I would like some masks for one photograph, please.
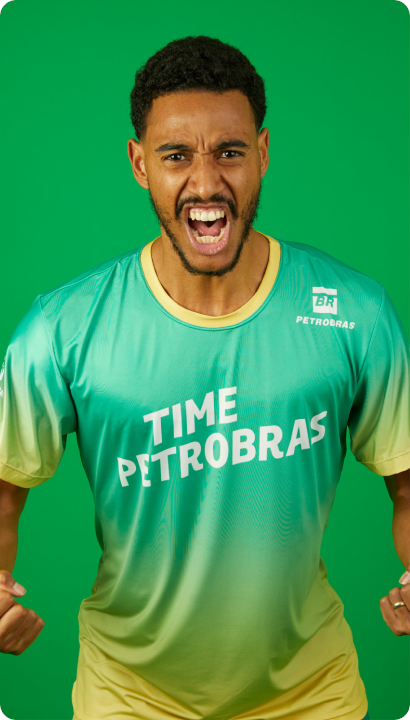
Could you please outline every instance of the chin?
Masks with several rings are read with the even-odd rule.
[[[180,243],[171,238],[173,248],[180,258],[185,269],[192,274],[196,275],[213,276],[222,276],[234,269],[238,262],[242,251],[245,240],[241,241],[235,252],[232,252],[227,243],[220,251],[212,253],[196,252],[196,248],[190,243],[191,247],[187,248],[187,253],[182,249]]]

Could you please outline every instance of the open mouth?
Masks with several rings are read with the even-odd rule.
[[[196,207],[188,207],[185,221],[188,237],[192,246],[198,253],[206,255],[212,255],[216,254],[224,249],[228,243],[231,224],[228,217],[226,209],[219,207],[206,208]]]

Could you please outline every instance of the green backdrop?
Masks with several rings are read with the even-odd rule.
[[[263,183],[262,208],[255,228],[282,239],[310,243],[384,283],[408,330],[409,312],[409,10],[396,0],[262,0],[258,3],[230,0],[194,4],[185,0],[140,3],[133,0],[15,0],[4,6],[0,18],[1,129],[0,300],[0,355],[4,354],[12,331],[37,294],[67,280],[97,264],[154,238],[159,231],[146,194],[133,179],[125,147],[133,132],[129,117],[129,95],[136,71],[150,55],[174,38],[205,33],[235,45],[247,54],[266,81],[269,107],[265,124],[271,129],[270,167]],[[30,492],[21,520],[20,543],[14,577],[28,589],[23,602],[45,618],[45,628],[34,644],[20,657],[0,655],[0,707],[13,720],[71,720],[71,691],[78,657],[77,614],[81,599],[90,594],[100,555],[93,528],[93,500],[79,459],[74,437],[70,437],[64,459],[54,478]],[[397,720],[409,709],[409,637],[395,637],[382,620],[378,600],[397,584],[403,570],[394,550],[391,534],[392,506],[382,478],[370,473],[348,456],[322,547],[331,582],[342,598],[359,654],[360,671],[367,688],[371,720]]]

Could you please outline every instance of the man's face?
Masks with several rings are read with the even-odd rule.
[[[239,259],[243,245],[249,236],[257,210],[262,177],[268,166],[268,132],[265,128],[258,136],[249,100],[240,91],[232,90],[221,94],[205,91],[194,91],[173,93],[155,99],[148,115],[146,135],[142,142],[129,141],[129,153],[135,176],[139,183],[149,189],[151,202],[162,227],[187,270],[195,274],[222,275],[233,269]]]

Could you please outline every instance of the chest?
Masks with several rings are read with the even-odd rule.
[[[214,329],[195,328],[175,321],[165,315],[157,320],[147,317],[135,323],[126,318],[120,318],[110,335],[105,329],[103,344],[100,333],[95,333],[79,346],[72,360],[71,387],[79,418],[80,427],[86,429],[109,424],[112,429],[132,428],[144,445],[151,436],[155,446],[160,434],[162,439],[170,441],[224,425],[249,428],[264,425],[277,425],[290,433],[296,418],[310,418],[326,410],[336,413],[342,422],[347,419],[354,390],[356,369],[352,357],[348,333],[337,328],[314,326],[297,323],[293,314],[282,313],[274,308],[249,322],[232,328]]]

